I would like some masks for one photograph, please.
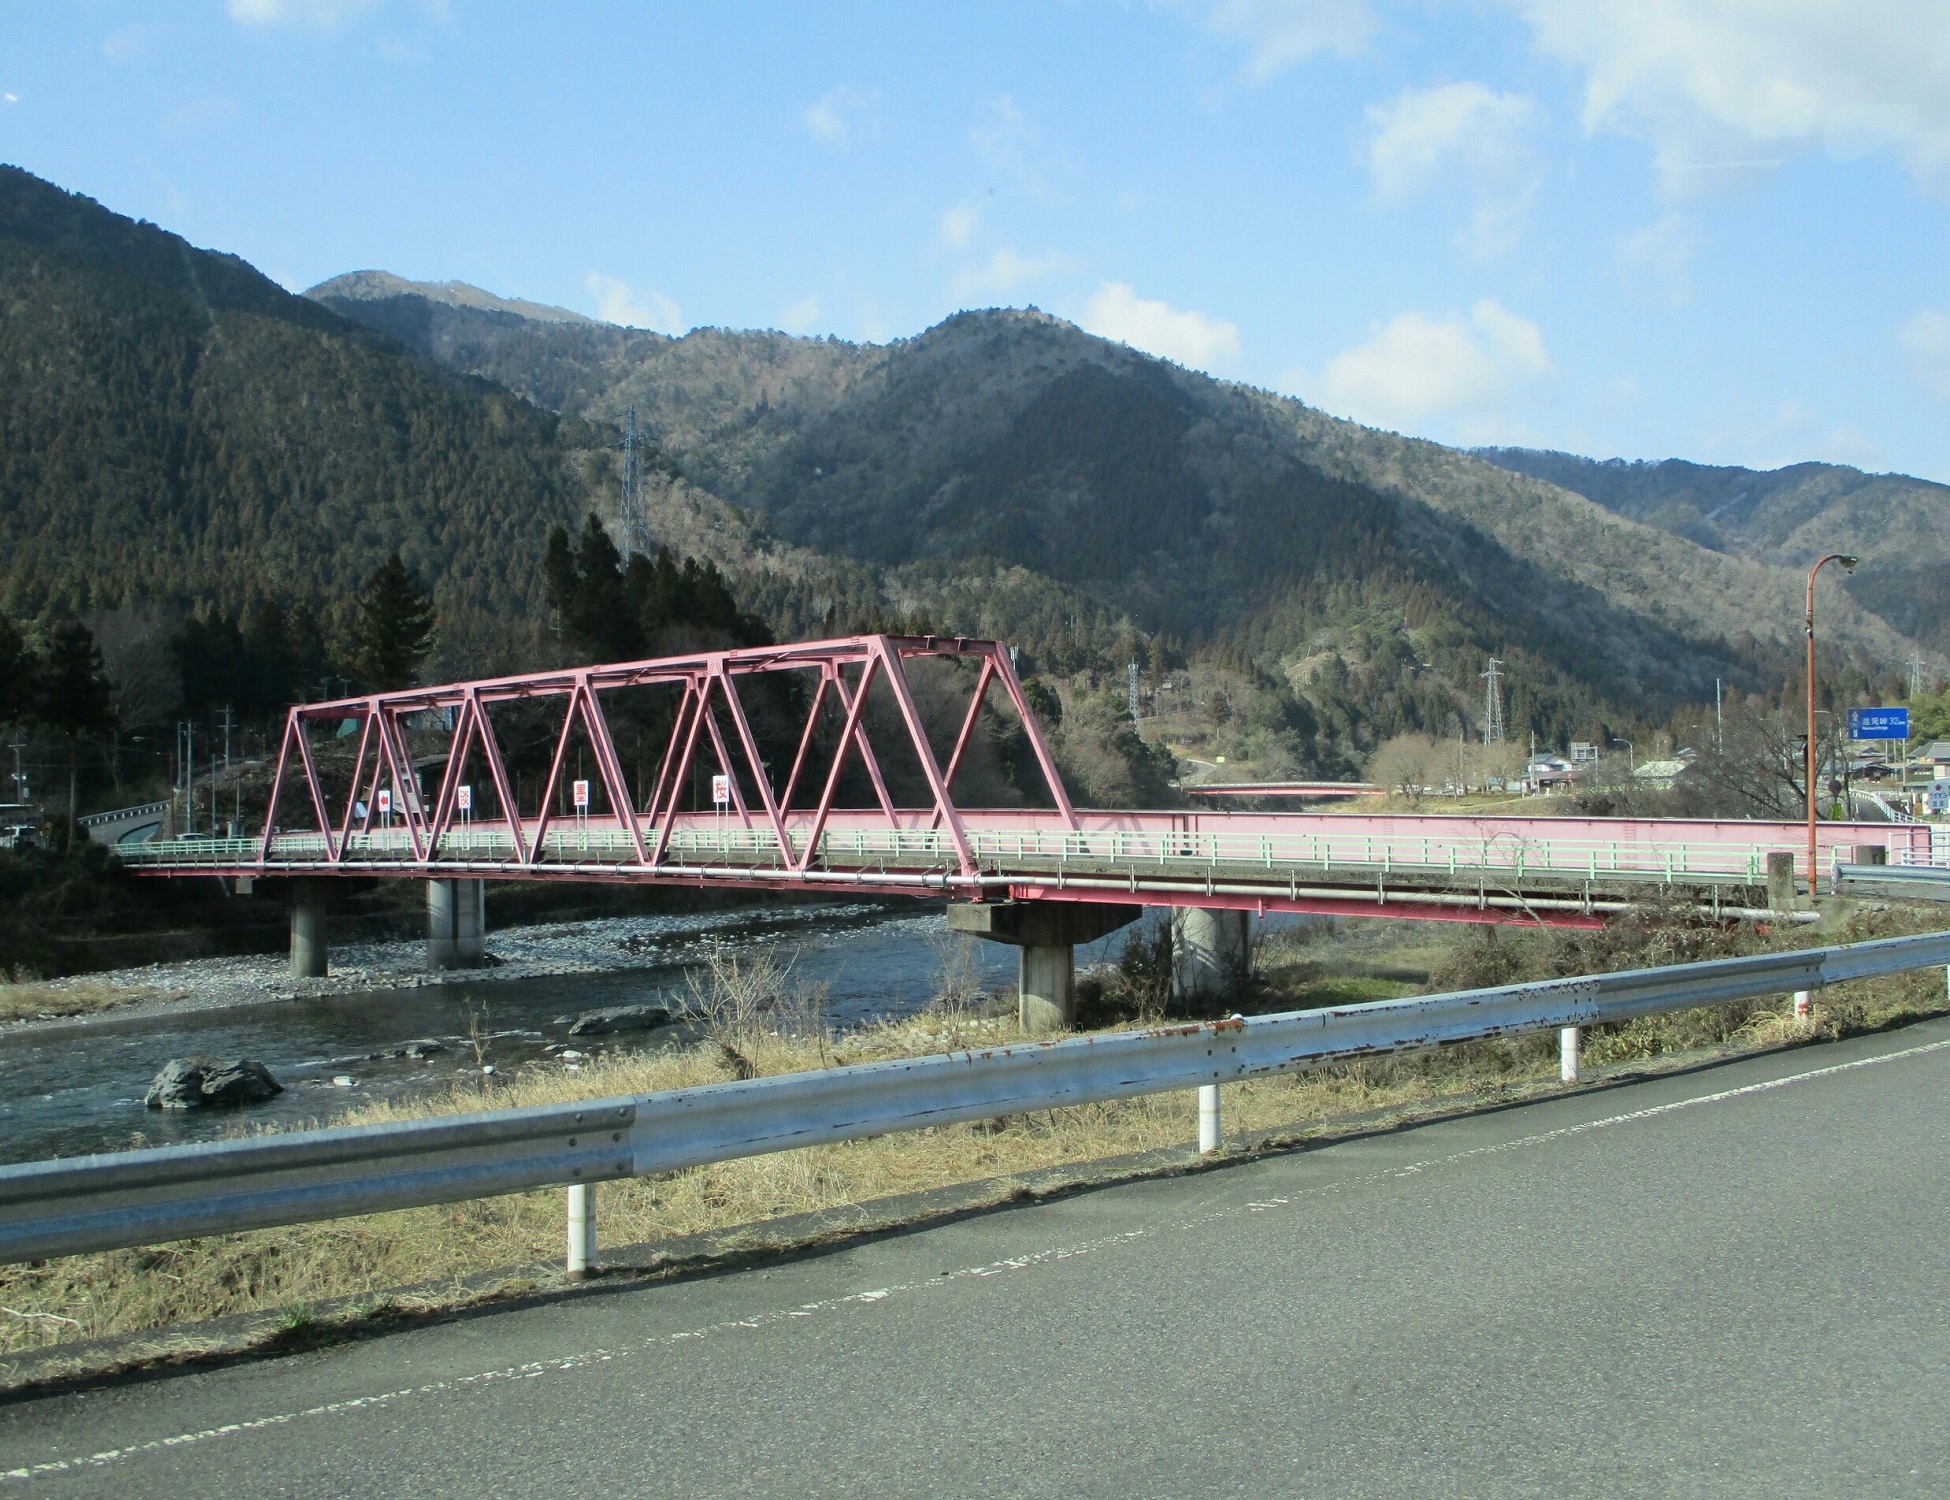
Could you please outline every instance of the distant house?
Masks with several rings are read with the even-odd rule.
[[[1560,756],[1532,756],[1526,767],[1526,779],[1534,789],[1544,791],[1574,785],[1579,773],[1570,760]]]
[[[1934,740],[1921,748],[1913,757],[1917,761],[1950,766],[1950,740]]]
[[[1634,780],[1639,784],[1655,789],[1669,789],[1673,783],[1687,768],[1687,761],[1680,759],[1662,759],[1643,762],[1636,765],[1632,772]]]

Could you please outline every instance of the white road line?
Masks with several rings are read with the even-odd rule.
[[[411,1397],[461,1391],[581,1369],[676,1344],[879,1303],[895,1297],[1052,1264],[1164,1232],[1183,1231],[1242,1214],[1268,1212],[1364,1182],[1403,1178],[1476,1157],[1511,1151],[1657,1117],[1700,1106],[1720,1103],[1950,1048],[1948,1039],[1615,1115],[1336,1181],[1287,1196],[1250,1201],[1206,1213],[1157,1230],[1132,1230],[1076,1244],[1008,1258],[910,1283],[898,1284],[755,1314],[659,1337],[619,1350],[600,1349],[347,1399],[58,1460],[0,1471],[0,1484],[98,1468],[153,1454],[314,1418],[386,1406]]]

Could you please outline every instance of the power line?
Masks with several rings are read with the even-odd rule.
[[[634,408],[627,410],[623,441],[620,492],[620,527],[625,561],[633,555],[647,552],[648,541],[641,509],[641,467]]]

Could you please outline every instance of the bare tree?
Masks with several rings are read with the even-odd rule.
[[[1439,786],[1452,771],[1449,747],[1424,734],[1405,733],[1393,737],[1377,748],[1369,766],[1369,780],[1400,794],[1413,806],[1419,805],[1422,796],[1434,786]]]
[[[1803,816],[1806,808],[1805,727],[1798,715],[1761,704],[1746,701],[1725,709],[1720,734],[1705,738],[1702,749],[1673,789],[1669,802],[1670,811],[1689,815],[1794,819]],[[1842,748],[1836,715],[1817,721],[1817,761],[1822,764],[1838,764]]]

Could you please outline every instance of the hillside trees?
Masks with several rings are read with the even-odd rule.
[[[234,619],[255,599],[346,598],[398,546],[438,597],[448,640],[503,654],[531,643],[525,619],[542,602],[536,543],[549,521],[576,513],[583,491],[569,458],[595,435],[481,381],[444,372],[401,346],[290,294],[233,257],[209,253],[10,168],[0,168],[0,608],[18,617],[200,599]]]
[[[267,599],[240,616],[205,603],[186,618],[170,640],[170,652],[181,679],[181,704],[192,716],[203,716],[227,707],[246,720],[271,720],[281,715],[288,705],[321,691],[329,678],[331,665],[315,612],[303,603],[289,610]]]
[[[64,740],[67,752],[69,821],[66,825],[65,841],[72,842],[74,817],[79,811],[79,755],[82,736],[108,734],[117,727],[113,686],[105,672],[101,652],[87,626],[70,615],[57,618],[47,632],[47,643],[38,666],[33,718]]]
[[[597,517],[591,513],[572,544],[565,526],[552,527],[546,546],[544,570],[547,604],[565,647],[581,661],[614,661],[772,643],[770,628],[761,617],[743,611],[727,582],[714,563],[686,558],[680,563],[667,546],[660,546],[654,559],[637,554],[624,561]]]

